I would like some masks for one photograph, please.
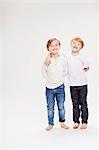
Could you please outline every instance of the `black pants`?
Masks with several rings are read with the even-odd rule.
[[[85,86],[70,86],[70,90],[71,96],[73,107],[73,121],[76,123],[80,123],[79,119],[80,117],[80,112],[81,114],[82,123],[89,123],[87,122],[88,120],[88,112],[87,97],[87,85],[83,85]]]

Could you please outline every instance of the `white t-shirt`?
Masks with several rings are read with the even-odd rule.
[[[55,59],[53,58],[51,58],[51,64],[47,66],[48,65],[43,64],[42,71],[43,76],[45,79],[45,83],[47,88],[53,89],[58,87],[64,83],[65,82],[65,78],[67,74],[67,64],[66,60],[64,56],[61,55]]]
[[[87,67],[89,66],[88,62],[85,57],[86,56],[84,56],[80,53],[77,55],[72,55],[72,53],[68,53],[66,56],[68,67],[68,76],[69,86],[79,86],[86,85],[87,83],[87,79],[86,72],[82,69]]]

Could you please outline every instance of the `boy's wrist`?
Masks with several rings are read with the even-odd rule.
[[[89,66],[83,68],[84,71],[88,71],[89,70]]]

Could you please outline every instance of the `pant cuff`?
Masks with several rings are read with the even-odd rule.
[[[82,121],[82,124],[85,123],[87,124],[89,122],[85,121]]]
[[[59,122],[65,122],[65,119],[63,120],[60,119]]]

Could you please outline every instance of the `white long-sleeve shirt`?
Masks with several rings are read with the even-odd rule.
[[[47,66],[48,65],[43,64],[42,71],[43,76],[45,80],[46,87],[52,89],[59,87],[61,85],[65,82],[65,78],[67,74],[67,63],[64,56],[61,55],[55,59],[53,58],[51,58],[51,64]]]
[[[72,86],[79,86],[86,85],[87,83],[87,77],[86,73],[83,69],[89,66],[88,61],[87,61],[85,56],[83,56],[80,52],[78,55],[74,56],[70,53],[69,52],[66,56],[68,65],[68,77],[69,85]]]

